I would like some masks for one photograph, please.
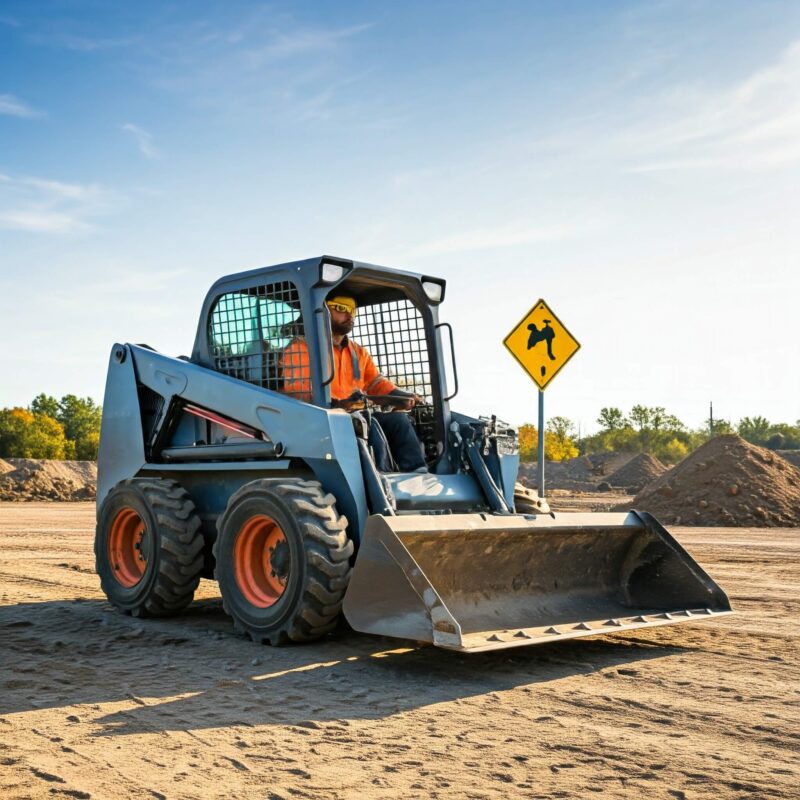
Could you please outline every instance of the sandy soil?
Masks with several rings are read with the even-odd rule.
[[[101,596],[92,568],[93,504],[84,503],[0,504],[0,797],[5,798],[191,798],[520,797],[751,798],[800,796],[800,651],[800,529],[677,528],[674,533],[728,591],[739,614],[713,621],[469,657],[345,632],[320,644],[277,649],[257,646],[234,635],[212,584],[204,581],[198,602],[180,619],[143,622],[114,613]]]
[[[617,491],[613,492],[577,492],[561,489],[546,489],[546,499],[551,510],[558,512],[586,512],[595,511],[604,512],[624,509],[627,504],[629,508],[634,496]]]

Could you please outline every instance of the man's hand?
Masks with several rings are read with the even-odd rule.
[[[410,396],[405,404],[399,408],[406,411],[413,409],[416,404],[424,402],[424,398],[415,393]]]

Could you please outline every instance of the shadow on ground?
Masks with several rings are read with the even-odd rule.
[[[167,620],[138,620],[115,612],[104,600],[82,600],[19,604],[0,607],[0,715],[46,708],[61,708],[67,721],[90,721],[99,736],[230,726],[296,725],[306,729],[358,719],[377,719],[436,703],[461,700],[520,687],[533,694],[548,683],[613,667],[630,668],[643,661],[682,652],[683,648],[659,645],[657,640],[601,637],[467,655],[391,639],[360,635],[346,628],[318,643],[277,648],[258,645],[236,635],[218,599],[195,602],[183,615]],[[120,707],[102,708],[118,702]]]

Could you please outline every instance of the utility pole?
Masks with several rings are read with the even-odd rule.
[[[713,410],[713,401],[710,401],[709,414],[709,437],[713,439],[714,433]]]

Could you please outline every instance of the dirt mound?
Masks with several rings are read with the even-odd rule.
[[[593,478],[597,479],[601,479],[611,475],[623,467],[637,456],[635,453],[622,451],[620,452],[608,452],[592,454],[584,457],[591,463],[591,470]]]
[[[598,483],[603,477],[612,473],[634,457],[634,453],[623,452],[619,453],[602,453],[580,456],[561,462],[545,461],[545,479],[547,487],[576,491],[595,491]],[[519,479],[523,484],[536,487],[537,462],[520,463]]]
[[[734,434],[715,438],[696,450],[676,466],[645,487],[634,499],[632,507],[653,513],[660,521],[673,524],[747,527],[752,526],[800,526],[800,470],[773,452],[753,445]]]
[[[642,490],[647,485],[667,471],[667,467],[655,457],[646,453],[640,453],[610,475],[606,480],[611,486],[624,487],[632,494]]]
[[[775,452],[795,466],[800,468],[800,450],[777,450]],[[0,469],[2,469],[1,465]]]
[[[11,501],[55,500],[68,501],[93,500],[96,495],[97,468],[95,462],[81,461],[59,461],[28,459],[0,459],[0,500]]]

